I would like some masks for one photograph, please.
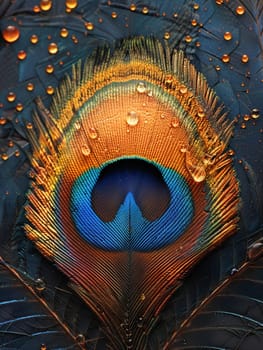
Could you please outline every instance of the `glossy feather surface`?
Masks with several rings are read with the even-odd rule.
[[[0,342],[2,348],[20,349],[27,346],[33,349],[81,348],[94,349],[214,349],[260,349],[262,339],[260,310],[261,302],[262,266],[260,258],[262,251],[262,90],[263,83],[262,28],[263,1],[149,1],[132,3],[125,1],[42,1],[37,4],[28,0],[22,3],[18,1],[3,1],[0,6],[2,37],[0,55],[1,64],[0,119],[1,152],[0,175],[1,180],[0,227],[3,287],[8,283],[15,296],[3,288],[0,292],[11,319],[3,313]],[[27,308],[22,302],[21,316],[17,314],[17,297],[30,300]],[[39,318],[39,323],[25,322],[21,329],[20,316],[26,320]]]

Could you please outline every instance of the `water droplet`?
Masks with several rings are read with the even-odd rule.
[[[12,43],[18,40],[20,36],[20,32],[18,28],[15,26],[9,25],[3,30],[2,34],[5,41],[9,43]]]
[[[1,117],[0,118],[0,125],[5,125],[7,121],[5,118]]]
[[[33,127],[32,123],[28,122],[30,123],[27,123],[26,128],[30,130],[30,129],[34,128]]]
[[[149,12],[149,11],[148,7],[144,6],[142,9],[142,13],[144,14],[148,14]]]
[[[204,118],[205,117],[205,113],[204,110],[199,110],[197,114],[198,117],[200,118]]]
[[[193,6],[194,10],[198,10],[199,8],[199,4],[195,3]]]
[[[139,120],[137,113],[135,111],[131,111],[127,113],[129,114],[128,115],[126,119],[128,125],[131,126],[136,126],[138,124]]]
[[[48,47],[48,52],[51,54],[56,54],[58,51],[58,47],[56,43],[50,43]]]
[[[32,44],[36,44],[38,41],[38,36],[34,34],[33,34],[30,39],[30,41]]]
[[[245,123],[241,123],[241,127],[242,129],[246,129],[246,124]]]
[[[228,41],[232,39],[232,33],[228,31],[224,33],[224,38],[227,42]]]
[[[81,147],[81,151],[84,156],[89,156],[91,152],[91,150],[87,144],[83,144]]]
[[[94,26],[92,22],[88,22],[84,24],[86,25],[85,26],[87,30],[92,31],[94,28]]]
[[[248,254],[248,259],[253,261],[254,260],[255,260],[261,256],[262,256],[263,252],[263,243],[262,239],[260,239],[252,244],[248,247],[247,256]]]
[[[66,28],[62,28],[60,31],[60,36],[64,38],[66,38],[67,37],[69,33],[67,29]]]
[[[140,296],[140,300],[143,301],[147,298],[146,297],[144,293],[143,292]]]
[[[20,156],[20,152],[21,151],[17,150],[15,152],[15,157],[19,157]]]
[[[188,90],[186,86],[181,86],[179,90],[179,91],[181,94],[185,94],[189,91]]]
[[[8,155],[5,153],[4,152],[1,156],[2,160],[6,161],[7,159],[8,161]]]
[[[238,272],[239,270],[235,267],[233,267],[230,273],[231,275],[232,276]]]
[[[218,65],[215,66],[216,71],[220,71],[221,69],[222,68]]]
[[[188,150],[188,149],[186,145],[182,145],[180,149],[180,150],[182,153],[186,153]]]
[[[33,91],[34,89],[34,84],[32,83],[28,83],[26,89],[29,91]]]
[[[49,11],[51,9],[52,5],[52,1],[50,0],[41,0],[40,5],[40,9],[43,11]]]
[[[78,5],[78,1],[76,0],[66,0],[65,4],[67,8],[73,10],[71,9],[75,9]]]
[[[151,96],[152,98],[153,94],[152,90],[149,90],[147,94],[150,98]]]
[[[43,292],[41,291],[45,290],[46,286],[45,282],[40,278],[37,278],[35,281],[35,289],[40,292]]]
[[[41,10],[39,6],[37,5],[36,4],[33,8],[33,12],[36,13],[42,12],[41,11]]]
[[[175,128],[179,127],[180,123],[179,124],[179,119],[177,117],[173,117],[171,121],[172,128],[173,127]]]
[[[45,344],[41,344],[40,350],[47,350],[47,348]]]
[[[48,74],[52,74],[54,71],[54,66],[50,64],[48,65],[47,65],[45,70]]]
[[[249,60],[249,56],[245,54],[243,54],[241,58],[241,60],[243,63],[247,63]]]
[[[16,96],[14,92],[9,92],[7,96],[7,101],[10,102],[14,102],[16,98]]]
[[[85,336],[82,334],[78,334],[75,339],[76,340],[78,344],[85,345],[86,341]]]
[[[201,45],[201,44],[198,40],[195,45],[197,46],[195,47],[200,47]]]
[[[233,156],[235,153],[233,149],[229,149],[228,151],[228,155],[231,156]]]
[[[221,5],[224,3],[224,0],[216,0],[216,4]]]
[[[221,59],[223,61],[221,62],[228,63],[230,62],[230,56],[228,54],[224,54]]]
[[[97,130],[93,127],[89,128],[88,132],[88,136],[92,139],[97,139],[98,135],[98,134]]]
[[[185,152],[185,161],[186,167],[188,171],[192,177],[194,181],[198,183],[204,181],[206,177],[206,172],[204,164],[202,164],[196,160],[191,156],[190,152]]]
[[[20,60],[24,60],[27,56],[26,52],[24,50],[20,50],[17,55],[18,59]]]
[[[118,16],[116,12],[112,12],[111,17],[114,19],[116,19]]]
[[[145,93],[146,91],[146,86],[144,82],[140,82],[138,83],[136,88],[139,93]]]
[[[10,148],[14,147],[14,143],[13,140],[9,140],[8,143],[8,147],[10,147]]]
[[[170,39],[170,35],[171,36],[169,32],[165,32],[164,35],[164,39],[166,40]]]
[[[46,92],[49,96],[50,95],[54,94],[54,87],[50,85],[48,87],[47,85]]]
[[[260,116],[260,111],[258,109],[254,108],[255,109],[252,109],[251,113],[251,117],[254,119],[258,119]]]
[[[245,12],[245,8],[242,6],[238,6],[236,9],[236,13],[239,15],[243,15]]]
[[[131,4],[130,7],[130,11],[136,11],[136,5],[135,4]]]
[[[197,26],[198,23],[196,19],[192,19],[191,23],[193,27],[194,25],[194,27]]]
[[[245,120],[243,121],[247,121],[250,120],[250,116],[246,114],[247,115],[244,115],[243,119]]]
[[[192,37],[189,35],[188,34],[185,38],[185,40],[187,43],[191,43],[192,41]]]

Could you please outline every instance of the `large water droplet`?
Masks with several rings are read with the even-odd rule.
[[[136,88],[139,93],[145,93],[146,91],[146,86],[144,82],[139,82]]]
[[[97,130],[93,127],[89,128],[88,132],[88,136],[92,139],[97,139],[98,135],[98,134]]]
[[[127,113],[129,114],[128,115],[126,119],[128,125],[131,126],[136,126],[138,124],[139,120],[137,113],[135,111],[131,111]]]
[[[40,278],[37,278],[35,281],[35,289],[40,292],[44,290],[45,290],[46,286],[45,282]]]
[[[56,54],[58,51],[58,47],[56,43],[50,43],[48,47],[48,52],[51,54]]]
[[[83,144],[81,147],[81,151],[84,156],[89,156],[91,152],[91,150],[87,144]]]
[[[14,26],[10,25],[5,28],[2,33],[4,40],[9,43],[12,43],[18,40],[20,36],[20,32],[18,28]]]
[[[66,0],[65,4],[67,8],[72,9],[76,8],[78,5],[78,1],[76,0]]]
[[[185,152],[185,161],[186,167],[188,171],[192,177],[194,181],[198,183],[204,181],[206,177],[206,170],[204,165],[202,162],[198,161],[193,157],[191,155],[189,151],[187,152]]]

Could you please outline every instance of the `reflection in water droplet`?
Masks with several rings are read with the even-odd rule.
[[[243,15],[245,12],[245,8],[242,6],[238,6],[236,9],[236,13],[239,15]]]
[[[249,56],[247,54],[243,54],[241,58],[241,60],[243,63],[247,63],[249,60]]]
[[[28,83],[26,89],[29,91],[33,91],[34,89],[34,84],[32,83]]]
[[[66,0],[65,4],[67,8],[72,9],[76,8],[78,5],[78,1],[76,0]]]
[[[10,25],[5,28],[2,33],[4,40],[9,43],[12,43],[18,40],[20,36],[20,32],[18,28],[14,26]]]
[[[131,111],[127,113],[129,114],[128,115],[126,119],[128,125],[131,126],[136,126],[138,124],[139,120],[137,113],[135,111]]]
[[[259,110],[255,108],[256,109],[252,109],[251,113],[251,117],[254,119],[258,119],[260,116],[260,111]]]
[[[228,31],[224,33],[224,38],[227,42],[228,41],[232,39],[232,33]]]
[[[40,350],[47,350],[47,348],[45,344],[42,344],[40,348]]]
[[[91,150],[87,144],[83,144],[81,147],[81,151],[84,156],[89,156],[91,152]]]
[[[30,39],[30,40],[32,44],[36,44],[38,41],[38,36],[34,34],[33,34]]]
[[[50,43],[48,47],[48,52],[51,54],[56,54],[58,51],[58,47],[56,43]]]
[[[140,300],[143,301],[147,298],[146,297],[144,293],[142,293],[140,297]]]
[[[230,56],[228,54],[224,54],[221,59],[223,61],[221,62],[228,63],[230,62]]]
[[[114,19],[116,19],[118,15],[117,14],[116,12],[112,12],[111,17]]]
[[[263,240],[261,239],[260,239],[249,246],[248,249],[247,253],[249,260],[255,260],[261,256],[262,256],[263,252]]]
[[[185,38],[185,40],[187,43],[191,43],[192,41],[192,37],[189,35],[188,34]]]
[[[14,92],[9,92],[7,96],[7,101],[10,102],[14,102],[16,98],[16,96]]]
[[[175,117],[173,117],[171,121],[171,123],[172,127],[176,128],[179,127],[179,119]]]
[[[48,86],[47,86],[46,90],[47,94],[51,95],[54,94],[54,87],[50,85]]]
[[[24,50],[20,50],[17,55],[18,59],[20,60],[24,60],[27,56],[26,52]]]
[[[88,132],[88,136],[92,139],[97,139],[98,135],[98,134],[97,130],[93,127],[89,128]]]
[[[60,36],[64,38],[66,38],[68,35],[69,34],[67,29],[66,28],[62,28],[60,31]]]
[[[8,161],[8,155],[5,153],[4,152],[1,156],[2,160],[6,161],[7,159]]]
[[[138,83],[136,88],[139,93],[145,93],[146,91],[146,86],[144,82],[140,82]]]
[[[76,130],[80,130],[81,128],[81,123],[78,121],[76,121],[74,125],[74,126]]]
[[[40,278],[39,278],[35,280],[35,289],[40,292],[44,290],[45,290],[46,286],[44,281]]]
[[[144,6],[142,9],[142,13],[144,14],[148,14],[149,10],[148,7]]]
[[[46,66],[46,69],[45,69],[48,74],[52,74],[54,70],[54,69],[53,65],[50,64]]]
[[[199,161],[199,162],[191,156],[190,152],[185,152],[185,161],[186,167],[188,171],[192,177],[194,181],[198,183],[204,181],[206,177],[206,172],[204,164]]]
[[[186,94],[188,90],[186,86],[181,86],[179,90],[180,93],[182,94]]]
[[[15,151],[15,156],[18,157],[19,157],[20,153],[20,151],[18,150]]]
[[[30,130],[30,129],[34,128],[33,127],[32,123],[28,122],[30,123],[27,123],[26,128]]]
[[[87,30],[91,31],[95,28],[94,27],[93,23],[89,22],[88,22],[84,24],[86,25],[85,26]]]
[[[164,39],[166,40],[170,39],[170,35],[171,36],[169,32],[165,32],[164,35]]]
[[[130,10],[133,11],[137,10],[136,9],[136,5],[135,4],[131,4],[130,6]]]
[[[77,343],[81,345],[85,345],[86,341],[85,336],[82,334],[78,334],[75,339]]]
[[[241,127],[242,129],[246,129],[246,124],[245,123],[241,123]]]
[[[49,11],[51,9],[52,5],[52,1],[50,0],[41,0],[40,5],[41,10],[44,11]]]

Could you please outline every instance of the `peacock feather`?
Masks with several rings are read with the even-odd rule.
[[[174,1],[164,4],[159,1],[131,3],[127,1],[58,1],[42,0],[37,4],[30,0],[23,2],[5,1],[0,5],[2,38],[0,60],[9,60],[8,69],[2,66],[0,134],[1,138],[1,218],[0,271],[3,281],[0,285],[0,348],[7,349],[153,349],[260,349],[262,338],[261,325],[263,321],[259,306],[262,302],[262,179],[261,147],[262,121],[259,114],[262,109],[262,1]]]

